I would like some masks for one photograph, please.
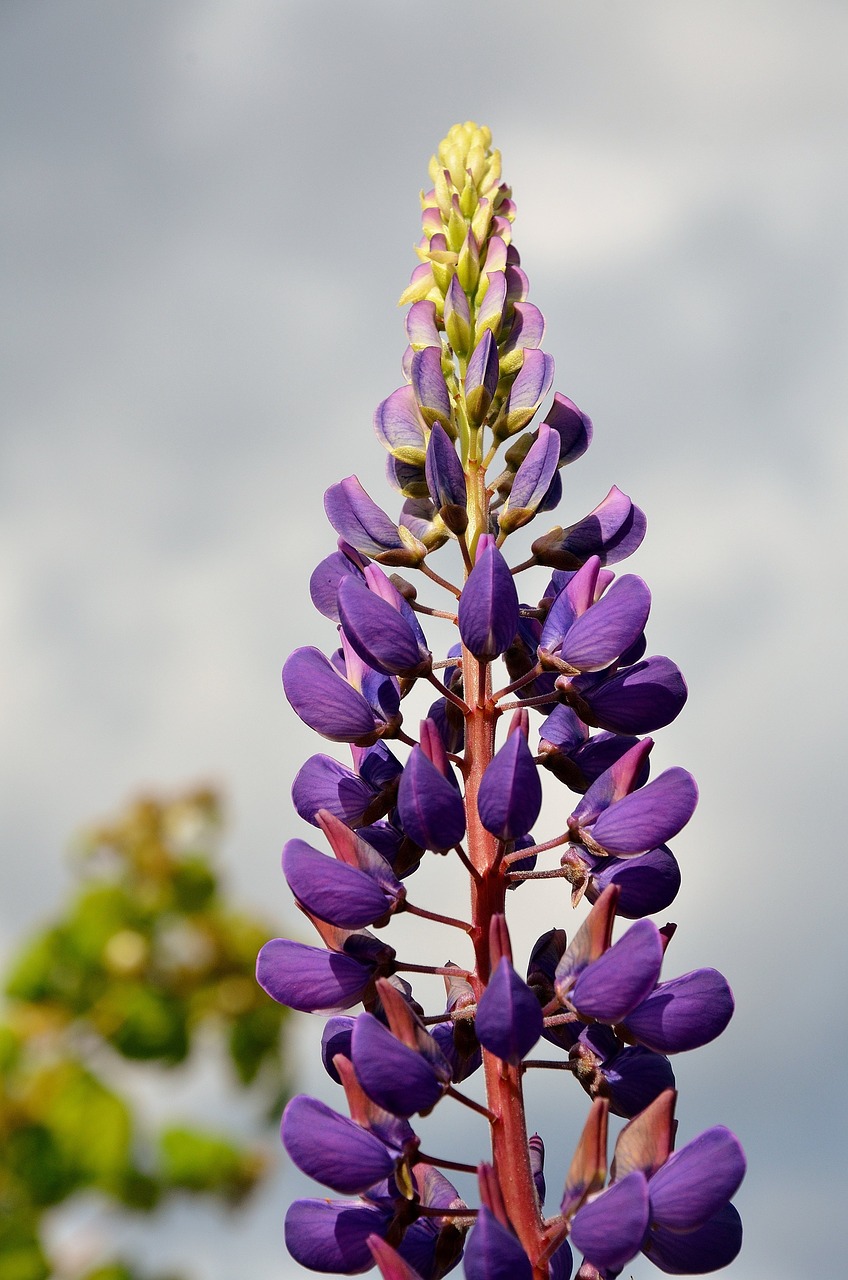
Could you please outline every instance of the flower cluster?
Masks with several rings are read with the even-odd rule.
[[[438,1280],[463,1257],[466,1276],[570,1279],[575,1246],[583,1255],[580,1280],[610,1280],[641,1251],[665,1272],[699,1274],[729,1264],[741,1245],[741,1223],[731,1201],[746,1168],[740,1142],[724,1127],[711,1128],[674,1152],[676,1090],[670,1056],[712,1041],[733,1015],[733,997],[725,978],[710,967],[667,978],[662,969],[675,926],[652,923],[676,896],[681,875],[670,845],[698,803],[695,779],[681,767],[650,776],[651,735],[677,717],[688,695],[682,675],[670,658],[648,654],[645,633],[652,597],[641,577],[611,569],[639,547],[646,529],[644,513],[616,486],[584,517],[535,538],[521,564],[508,563],[506,539],[561,501],[563,468],[582,456],[592,440],[592,422],[569,398],[556,392],[541,423],[532,424],[553,383],[553,359],[541,350],[544,327],[511,237],[515,208],[488,130],[469,123],[453,127],[431,161],[417,268],[400,302],[409,304],[403,385],[378,406],[373,425],[387,452],[387,479],[404,501],[397,522],[351,476],[329,487],[324,506],[339,543],[311,576],[311,600],[337,628],[338,648],[328,656],[313,646],[295,650],[282,670],[286,696],[299,717],[328,741],[350,744],[351,764],[321,753],[306,761],[293,783],[294,808],[316,831],[316,842],[289,840],[283,855],[284,877],[323,945],[274,939],[259,954],[258,981],[276,1000],[297,1010],[329,1015],[322,1043],[324,1067],[341,1089],[337,1110],[303,1094],[290,1101],[283,1117],[282,1140],[296,1166],[341,1198],[299,1200],[288,1210],[285,1239],[294,1258],[314,1271],[356,1274],[376,1264],[390,1280]],[[570,1072],[593,1100],[558,1205],[546,1212],[543,1140],[527,1133],[522,1083],[532,1067]],[[507,922],[507,892],[527,881],[566,881],[575,908],[584,898],[591,908],[571,935],[556,927],[537,939],[523,977],[515,964]],[[480,1113],[481,1145],[466,1164],[424,1153],[413,1124],[445,1099]],[[456,856],[467,870],[470,902],[459,918],[412,902],[408,882],[428,852]],[[456,928],[460,961],[424,965],[401,958],[381,932],[407,912]],[[538,843],[532,833],[542,808],[542,769],[573,793],[554,837]],[[425,1012],[405,975],[442,974],[446,989],[445,1008]],[[407,697],[422,687],[435,696],[413,737],[404,714]],[[480,1206],[467,1204],[439,1168],[476,1173]],[[447,618],[456,642],[435,655],[420,622]],[[432,570],[431,553],[448,543],[454,550],[459,583]],[[608,1114],[625,1118],[607,1174]],[[485,1105],[459,1087],[477,1071],[485,1077]],[[420,573],[430,602],[397,569]],[[539,566],[547,570],[534,591],[523,584]]]

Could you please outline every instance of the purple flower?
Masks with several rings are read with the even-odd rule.
[[[463,642],[476,658],[489,661],[503,653],[511,642],[517,630],[519,621],[518,598],[512,575],[492,536],[485,535],[479,539],[476,562],[466,582],[459,600],[458,623]]]
[[[524,721],[518,720],[513,726],[506,742],[495,755],[481,779],[478,797],[478,811],[484,827],[501,840],[510,841],[526,835],[538,817],[542,800],[541,781],[526,739],[526,712],[516,712],[517,717],[524,716]]]
[[[518,1065],[540,1037],[543,1024],[541,1009],[532,991],[518,976],[506,957],[502,956],[478,1004],[476,1019],[476,1032],[481,1044],[496,1056],[514,1065]]]

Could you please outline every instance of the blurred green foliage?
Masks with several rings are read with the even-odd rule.
[[[269,925],[233,910],[224,899],[213,863],[221,825],[220,800],[214,792],[202,788],[170,800],[143,797],[116,820],[87,831],[78,848],[79,884],[65,914],[26,943],[6,976],[6,1008],[0,1024],[0,1280],[140,1280],[130,1261],[107,1261],[84,1273],[47,1256],[43,1238],[44,1214],[82,1190],[94,1191],[134,1211],[153,1212],[175,1194],[194,1192],[237,1206],[262,1176],[266,1164],[260,1152],[221,1134],[173,1124],[157,1133],[144,1126],[120,1088],[121,1058],[172,1069],[188,1059],[201,1028],[222,1036],[235,1088],[252,1088],[262,1100],[264,1116],[277,1118],[285,1090],[281,1034],[284,1011],[263,993],[253,978],[256,951],[274,931]]]

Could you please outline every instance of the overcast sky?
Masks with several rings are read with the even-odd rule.
[[[4,343],[0,486],[3,845],[0,945],[7,954],[24,930],[56,907],[68,878],[63,853],[75,827],[113,811],[139,788],[211,780],[225,787],[231,816],[227,872],[237,895],[285,928],[293,922],[278,862],[281,843],[299,829],[287,799],[293,772],[316,745],[283,702],[278,669],[296,644],[332,645],[331,627],[308,608],[308,572],[334,544],[320,505],[325,487],[353,471],[388,504],[371,412],[401,382],[402,316],[394,304],[410,273],[428,157],[453,121],[471,118],[491,126],[519,207],[515,235],[557,366],[556,384],[595,419],[595,446],[567,475],[564,524],[586,513],[615,482],[648,511],[649,536],[631,565],[653,588],[650,648],[676,658],[690,682],[690,705],[657,745],[661,763],[690,767],[702,787],[700,811],[675,848],[684,871],[671,973],[710,963],[729,975],[739,1011],[724,1038],[679,1065],[681,1139],[723,1122],[742,1135],[751,1169],[738,1201],[748,1232],[731,1280],[786,1280],[841,1271],[845,1196],[844,792],[835,769],[844,742],[845,664],[835,629],[845,618],[848,188],[846,164],[848,10],[840,0],[525,1],[295,3],[291,0],[3,0],[0,9]],[[180,1213],[155,1242],[139,1237],[152,1261],[193,1263],[198,1280],[292,1276],[279,1229],[290,1186],[277,1186],[257,1205],[248,1235],[206,1220],[193,1236]],[[572,1091],[560,1109],[552,1086],[536,1109],[560,1181],[585,1108]],[[528,885],[514,909],[519,937],[533,938],[542,901]],[[302,1088],[324,1090],[310,1046],[315,1028],[302,1032]],[[626,1269],[639,1280],[655,1272],[644,1260]]]

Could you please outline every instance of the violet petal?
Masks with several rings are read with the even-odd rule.
[[[499,1058],[515,1066],[519,1064],[540,1037],[543,1027],[543,1017],[537,997],[514,970],[506,957],[502,956],[479,1001],[475,1021],[477,1037],[483,1046]]]
[[[297,714],[308,726],[332,741],[356,742],[374,735],[376,726],[374,713],[366,698],[341,677],[331,662],[316,648],[307,646],[295,650],[286,661],[283,670],[283,684],[287,699]]]
[[[542,801],[541,781],[532,753],[522,732],[517,731],[510,734],[505,743],[497,752],[487,767],[480,782],[478,797],[478,810],[481,822],[488,832],[505,841],[518,839],[529,832],[539,815]]]
[[[676,1275],[695,1275],[704,1274],[726,1267],[735,1259],[741,1249],[743,1232],[741,1219],[734,1205],[728,1204],[702,1227],[690,1233],[680,1234],[660,1227],[652,1228],[644,1249],[647,1257],[664,1273]]]
[[[532,1280],[532,1267],[530,1261],[518,1240],[505,1226],[501,1225],[488,1208],[483,1204],[478,1213],[476,1222],[467,1240],[463,1262],[466,1280]]]
[[[673,1153],[651,1180],[649,1186],[652,1221],[673,1231],[687,1232],[702,1226],[732,1198],[742,1181],[746,1168],[746,1159],[738,1138],[725,1126],[715,1126],[702,1133],[679,1150]]]
[[[640,1044],[662,1054],[691,1050],[710,1042],[725,1029],[734,1011],[733,995],[726,980],[716,969],[702,968],[659,984],[649,996],[627,1016],[624,1026]]]
[[[461,840],[465,832],[465,810],[461,796],[453,783],[443,776],[425,755],[419,746],[415,746],[412,751],[402,774],[398,791],[398,809],[404,830],[414,842],[423,848],[441,851],[451,848]]]
[[[654,988],[661,969],[663,954],[662,941],[657,927],[649,920],[639,920],[627,930],[622,937],[599,958],[581,972],[570,995],[570,1000],[576,1010],[583,1015],[610,1024],[621,1022]]]
[[[698,792],[694,779],[686,770],[676,767],[665,771],[658,778],[613,804],[602,813],[591,829],[593,839],[610,854],[625,855],[644,852],[656,847],[676,835],[689,820],[697,804]]]
[[[304,1267],[317,1272],[347,1275],[362,1273],[373,1268],[373,1259],[367,1244],[368,1235],[384,1235],[392,1216],[392,1211],[359,1201],[316,1199],[301,1199],[293,1202],[285,1217],[285,1242],[291,1256]]]
[[[490,536],[483,535],[478,546],[477,560],[462,590],[458,608],[458,623],[463,642],[476,658],[489,661],[503,653],[511,643],[518,629],[519,615],[518,597],[513,577],[506,562]]]
[[[295,898],[313,915],[339,927],[356,929],[372,924],[390,911],[394,903],[372,876],[357,868],[328,857],[301,840],[293,839],[286,843],[283,855],[283,872]]]
[[[298,1169],[339,1194],[358,1194],[393,1174],[395,1159],[382,1141],[352,1120],[337,1113],[317,1099],[304,1095],[296,1095],[287,1105],[282,1117],[281,1134],[284,1147]]]
[[[401,1118],[408,1118],[415,1113],[429,1111],[439,1100],[448,1081],[440,1077],[433,1065],[420,1054],[400,1041],[370,1013],[362,1013],[356,1020],[351,1038],[352,1061],[363,1090],[379,1106]]]
[[[274,939],[265,944],[259,953],[256,974],[259,985],[278,1002],[301,1012],[329,1012],[349,1008],[357,1003],[372,977],[373,969],[350,956],[283,939]]]
[[[649,1201],[647,1180],[641,1171],[634,1171],[620,1181],[613,1184],[579,1209],[574,1217],[570,1234],[572,1243],[597,1267],[617,1271],[624,1267],[638,1252],[644,1240],[649,1221]]]

